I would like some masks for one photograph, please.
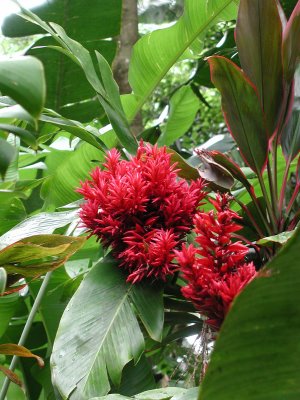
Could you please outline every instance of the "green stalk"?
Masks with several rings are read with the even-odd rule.
[[[270,228],[270,226],[264,215],[262,210],[261,209],[260,205],[256,196],[255,193],[252,193],[250,188],[246,188],[249,194],[253,201],[253,203],[255,206],[265,227],[269,235],[272,235],[272,231]]]
[[[269,216],[270,221],[273,229],[273,231],[276,235],[277,231],[277,227],[276,218],[272,208],[266,188],[263,178],[261,174],[257,174],[258,178],[266,204]]]
[[[277,171],[273,168],[277,168],[277,157],[276,160],[276,166],[274,166],[274,164],[272,169],[271,166],[269,159],[268,160],[267,165],[267,169],[269,185],[270,192],[273,211],[276,217],[276,220],[280,219],[279,218],[277,189],[277,176],[275,180],[275,175],[278,175],[273,171]],[[273,161],[274,159],[274,153],[273,155]]]
[[[52,272],[48,272],[46,275],[44,280],[40,288],[31,310],[21,335],[18,345],[24,346],[30,331],[33,322],[41,302],[46,292],[46,290],[52,274]],[[9,387],[10,381],[8,377],[6,377],[3,384],[0,394],[0,400],[5,400],[6,395]],[[14,356],[9,367],[12,372],[15,368],[18,361],[19,356]]]

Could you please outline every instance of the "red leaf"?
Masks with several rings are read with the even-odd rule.
[[[299,0],[296,5],[293,12],[290,17],[287,24],[283,34],[283,50],[282,48],[283,56],[283,62],[284,76],[287,82],[290,83],[292,82],[297,65],[300,55],[300,39],[299,41],[300,33],[300,0]]]
[[[253,84],[247,77],[244,72],[240,69],[232,62],[224,57],[216,56],[208,58],[208,61],[210,66],[212,83],[220,90],[222,97],[222,107],[227,125],[240,150],[242,156],[251,169],[257,174],[261,174],[266,165],[268,153],[268,142],[267,133],[264,116],[258,95],[257,90]]]
[[[271,137],[276,127],[280,112],[283,95],[283,74],[281,50],[282,42],[282,24],[276,0],[241,0],[240,3],[236,31],[236,39],[239,57],[243,71],[244,71],[257,88],[266,118],[266,123],[268,130],[268,136]]]

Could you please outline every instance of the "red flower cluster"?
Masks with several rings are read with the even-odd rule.
[[[244,258],[248,251],[247,247],[239,241],[232,242],[232,233],[241,229],[241,226],[233,221],[240,217],[233,211],[229,209],[229,205],[230,197],[226,194],[218,194],[215,200],[211,200],[216,210],[207,213],[201,212],[197,213],[194,220],[195,225],[196,241],[199,245],[197,248],[192,245],[188,247],[182,246],[182,251],[175,251],[184,278],[188,284],[182,288],[182,292],[185,297],[191,300],[199,311],[208,318],[206,322],[215,330],[219,329],[229,309],[234,298],[255,276],[256,272],[253,263],[245,263]]]
[[[165,280],[167,275],[172,274],[177,267],[172,262],[174,255],[174,251],[180,244],[185,235],[192,229],[193,219],[200,202],[204,196],[203,188],[204,182],[200,179],[190,184],[178,177],[176,165],[171,163],[171,156],[166,152],[166,148],[160,148],[141,142],[136,155],[128,161],[120,159],[120,154],[115,148],[107,154],[104,171],[97,167],[91,174],[91,180],[83,182],[78,190],[84,197],[86,201],[82,206],[80,215],[84,224],[92,234],[96,234],[105,247],[111,246],[115,257],[119,259],[122,267],[128,270],[129,274],[127,281],[137,282],[146,277],[152,277]]]

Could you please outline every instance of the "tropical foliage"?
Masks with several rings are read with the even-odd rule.
[[[277,0],[185,0],[182,16],[171,26],[153,31],[141,37],[134,46],[129,67],[129,82],[133,93],[121,96],[110,66],[117,48],[113,38],[120,32],[122,1],[94,1],[88,10],[80,0],[69,2],[65,9],[55,0],[30,11],[21,7],[21,14],[7,17],[2,32],[9,37],[35,35],[23,55],[0,59],[0,70],[0,337],[1,400],[41,399],[106,400],[114,399],[160,400],[295,399],[299,397],[299,360],[300,308],[297,294],[300,278],[297,254],[299,248],[300,130],[298,61],[300,56],[300,2],[282,2],[283,10]],[[207,143],[197,130],[216,93],[214,87],[218,89],[225,121]],[[151,103],[162,91],[169,104],[166,122],[152,113],[161,111],[163,102],[153,109]],[[194,73],[176,78],[176,88],[166,86],[172,69],[187,67]],[[148,127],[134,135],[130,125],[141,111]],[[186,338],[197,336],[198,348],[185,348]]]

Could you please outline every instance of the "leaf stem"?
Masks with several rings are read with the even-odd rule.
[[[291,161],[291,157],[289,157],[289,159],[287,161],[284,173],[281,190],[280,192],[279,207],[279,212],[281,215],[282,211],[285,194],[287,183]]]
[[[277,229],[276,218],[270,202],[268,194],[266,188],[263,178],[261,174],[257,174],[257,175],[262,191],[266,204],[269,216],[270,221],[274,232],[275,234],[277,233]]]
[[[262,238],[265,236],[261,230],[256,222],[254,217],[247,206],[245,205],[235,197],[235,200],[248,216],[250,220],[260,237]],[[260,208],[259,211],[261,211]],[[256,206],[258,207],[257,204]]]
[[[273,167],[272,169],[270,161],[268,158],[267,165],[267,169],[269,185],[270,192],[271,196],[271,200],[274,214],[275,214],[277,221],[279,218],[277,192],[277,178],[276,174],[277,164],[277,159],[276,157],[275,166],[273,162]],[[274,161],[275,157],[276,149],[274,151],[274,148],[272,153],[273,157],[272,160]]]
[[[48,272],[46,275],[35,300],[21,335],[18,345],[24,345],[26,341],[36,314],[43,298],[46,292],[46,290],[52,274],[52,272]],[[8,377],[6,377],[3,384],[0,394],[0,400],[5,400],[6,395],[9,387],[10,381]],[[14,372],[19,356],[13,356],[9,369]]]
[[[300,186],[299,184],[297,184],[294,191],[292,196],[287,207],[287,217],[291,211],[293,204],[296,199],[299,192]]]

